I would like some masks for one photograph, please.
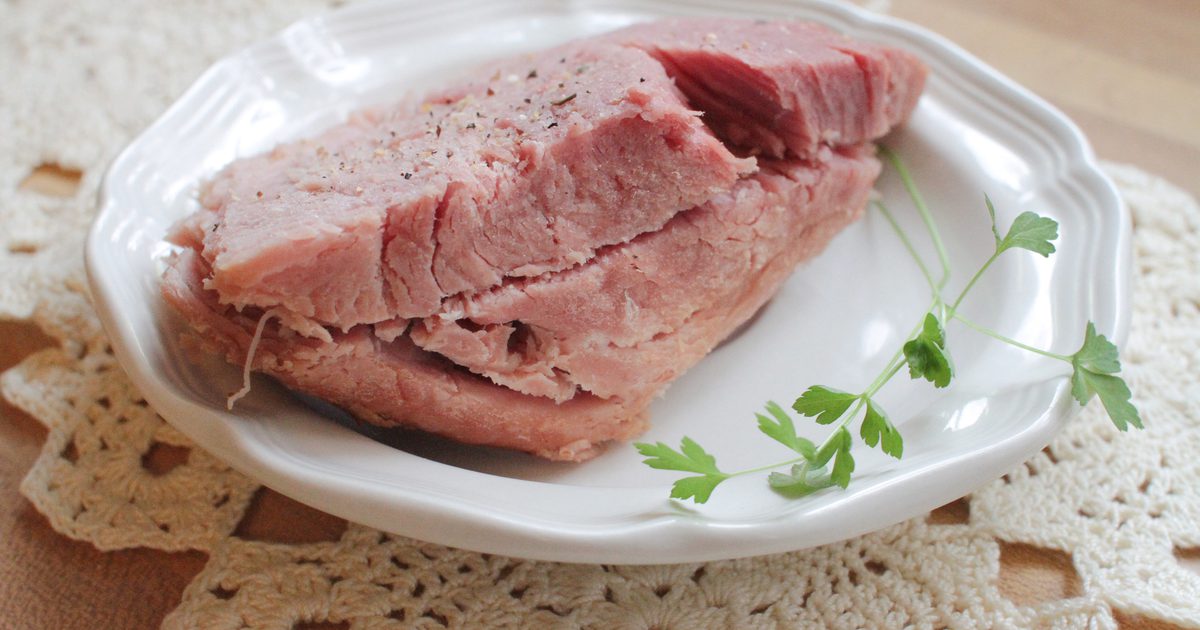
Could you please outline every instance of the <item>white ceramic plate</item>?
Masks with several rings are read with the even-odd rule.
[[[847,538],[920,514],[992,480],[1045,445],[1076,410],[1066,391],[1065,367],[952,327],[949,335],[960,377],[947,392],[897,377],[881,397],[906,438],[905,458],[899,462],[858,447],[858,471],[852,486],[792,502],[771,493],[762,477],[740,478],[722,485],[706,506],[667,500],[674,473],[647,469],[631,446],[618,445],[583,465],[547,463],[519,454],[464,447],[400,432],[359,433],[334,412],[322,414],[263,377],[232,413],[224,409],[225,394],[238,386],[238,369],[215,361],[201,367],[186,361],[176,341],[181,325],[158,296],[166,227],[195,208],[196,185],[229,161],[320,130],[360,107],[416,92],[485,58],[541,47],[666,14],[723,14],[817,20],[858,38],[906,47],[922,56],[933,70],[927,92],[912,121],[888,141],[908,160],[947,237],[959,287],[992,248],[981,194],[991,194],[1005,224],[1023,210],[1036,210],[1061,222],[1059,253],[1047,260],[1020,251],[1004,257],[964,306],[969,316],[1029,343],[1069,353],[1077,347],[1088,318],[1118,340],[1125,338],[1129,310],[1129,220],[1114,189],[1099,171],[1083,136],[1062,114],[941,38],[896,20],[841,5],[779,1],[463,0],[435,3],[399,0],[358,5],[305,21],[218,63],[115,161],[104,182],[100,213],[88,241],[87,262],[96,303],[119,360],[156,410],[202,446],[266,485],[313,506],[384,530],[457,547],[530,558],[613,563],[697,561],[787,551]],[[871,215],[839,236],[824,255],[801,269],[753,324],[679,380],[652,409],[653,427],[643,439],[676,443],[684,433],[709,446],[724,468],[734,470],[786,458],[788,452],[756,432],[753,414],[768,398],[786,403],[814,382],[855,390],[872,380],[925,306],[928,290],[882,218]],[[886,173],[878,186],[915,235],[921,231],[895,176]],[[819,439],[824,428],[804,422],[804,434]]]

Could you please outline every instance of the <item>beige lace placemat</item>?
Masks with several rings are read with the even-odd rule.
[[[160,420],[124,377],[88,303],[80,253],[99,180],[108,161],[215,58],[325,5],[315,2],[194,1],[184,2],[9,3],[0,8],[0,64],[4,69],[0,114],[0,318],[33,320],[60,346],[36,353],[0,378],[3,395],[50,429],[43,451],[21,489],[58,532],[107,550],[134,547],[205,551],[210,559],[164,624],[173,628],[291,627],[300,622],[347,622],[350,628],[421,627],[767,628],[772,627],[1115,627],[1114,614],[1134,615],[1200,628],[1200,577],[1179,565],[1179,550],[1200,548],[1200,347],[1200,207],[1185,193],[1131,167],[1107,166],[1134,213],[1136,228],[1136,300],[1132,335],[1123,351],[1128,376],[1148,429],[1120,437],[1094,405],[1040,455],[969,497],[969,518],[951,526],[915,519],[864,537],[812,550],[736,561],[671,566],[617,567],[533,562],[449,549],[351,525],[336,542],[289,545],[231,538],[258,485],[195,447],[185,463],[160,476],[145,470],[143,458],[163,445],[190,447],[188,440]],[[1069,554],[1081,582],[1078,596],[1031,606],[1011,603],[997,588],[1002,544],[1014,543]],[[47,163],[83,174],[78,192],[62,199],[20,189],[30,172]]]

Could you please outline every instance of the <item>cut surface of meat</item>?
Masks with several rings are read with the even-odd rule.
[[[677,213],[704,202],[754,170],[754,161],[736,158],[722,140],[744,153],[811,158],[822,145],[849,146],[878,137],[910,112],[923,82],[925,68],[907,52],[853,41],[811,23],[702,20],[660,21],[487,66],[457,87],[430,96],[420,105],[367,111],[315,138],[283,145],[268,154],[241,160],[220,173],[206,188],[201,201],[210,213],[200,242],[213,271],[209,284],[232,306],[284,307],[299,319],[344,329],[356,324],[433,314],[448,295],[485,289],[504,279],[560,270],[587,260],[599,249],[658,229]]]
[[[431,314],[447,295],[489,287],[506,276],[534,275],[571,266],[589,258],[595,250],[659,228],[673,215],[708,199],[754,169],[754,161],[737,158],[707,130],[657,62],[640,50],[601,43],[570,45],[484,69],[483,78],[426,99],[421,106],[367,111],[313,139],[283,145],[267,154],[239,161],[222,171],[203,193],[202,204],[211,211],[208,229],[203,231],[203,253],[213,269],[210,285],[225,302],[236,306],[283,307],[303,317],[345,330],[356,324]]]
[[[370,326],[357,326],[346,332],[334,332],[329,342],[303,337],[270,322],[254,353],[252,368],[272,375],[287,386],[326,399],[366,421],[382,426],[402,425],[453,438],[464,443],[496,446],[529,452],[547,459],[577,461],[596,455],[598,446],[606,441],[627,439],[641,433],[646,427],[646,400],[631,406],[587,395],[563,404],[497,386],[415,346],[403,335],[388,343],[373,335]],[[237,313],[233,308],[219,303],[214,292],[201,288],[208,271],[206,263],[193,251],[185,251],[171,262],[164,277],[163,295],[192,328],[183,338],[189,347],[219,354],[233,364],[244,364],[258,318]]]
[[[558,460],[587,460],[607,441],[627,439],[645,430],[649,403],[767,302],[798,264],[823,250],[836,233],[861,214],[880,168],[871,143],[912,114],[927,71],[911,53],[851,40],[814,24],[697,18],[650,23],[487,65],[450,89],[428,95],[420,104],[365,111],[312,139],[296,141],[228,166],[202,189],[200,210],[177,225],[170,238],[178,247],[163,277],[162,295],[187,322],[186,343],[271,375],[287,386],[327,400],[374,425],[414,427],[467,443],[511,448]],[[256,352],[249,353],[260,320],[263,332]]]
[[[582,391],[623,400],[636,400],[655,393],[706,354],[729,332],[751,316],[772,294],[797,262],[817,254],[835,233],[857,216],[879,171],[879,164],[864,147],[838,153],[827,149],[817,162],[764,162],[760,171],[709,202],[675,217],[662,229],[604,251],[588,263],[560,273],[512,283],[474,295],[457,297],[447,302],[444,312],[416,323],[409,333],[417,344],[509,388],[566,401]]]
[[[462,369],[469,361],[448,347],[457,342],[467,346],[487,331],[433,328],[430,335],[416,328],[387,342],[372,326],[358,325],[346,332],[335,331],[328,342],[302,337],[286,327],[271,325],[254,353],[252,368],[272,375],[291,387],[325,399],[374,424],[415,427],[465,442],[529,451],[552,460],[580,460],[594,455],[599,444],[640,434],[646,424],[646,407],[659,392],[759,309],[800,260],[814,256],[840,228],[859,214],[879,165],[865,150],[829,158],[829,166],[818,169],[791,162],[760,174],[726,197],[686,213],[660,232],[605,254],[572,276],[585,276],[594,268],[605,278],[598,284],[564,277],[565,292],[549,291],[544,300],[528,298],[546,287],[536,281],[502,302],[515,313],[529,313],[534,336],[559,332],[547,341],[527,340],[523,360],[542,361],[547,371],[570,370],[570,377],[590,391],[578,391],[572,382],[569,396],[529,395],[521,391],[522,371],[487,373],[502,386]],[[192,325],[191,343],[222,354],[235,365],[245,361],[259,314],[238,314],[202,286],[209,269],[195,251],[185,251],[170,264],[163,286],[164,296]],[[626,315],[653,310],[655,303],[622,313],[598,308],[629,273],[647,276],[631,284],[630,292],[651,301],[657,286],[665,291],[658,300],[682,299],[691,287],[702,294],[674,316],[646,316],[659,323],[653,335],[631,334],[625,347],[606,341],[604,331],[628,324]],[[594,315],[595,334],[587,334],[588,326],[559,325],[557,330],[540,328],[564,320],[575,306]],[[680,271],[671,262],[678,257],[703,258],[706,249],[713,256]],[[456,339],[455,331],[466,332],[473,340]],[[432,350],[430,340],[446,340]],[[644,257],[646,270],[635,266]],[[687,285],[680,274],[693,276]]]
[[[486,340],[497,328],[466,329],[455,321],[440,329],[435,317],[418,323],[406,336],[363,325],[333,334],[329,342],[303,337],[284,327],[270,325],[253,358],[253,368],[270,374],[289,386],[330,401],[375,424],[411,426],[465,442],[524,450],[550,459],[577,460],[593,456],[603,442],[629,438],[645,429],[647,406],[662,389],[755,313],[800,261],[818,253],[839,230],[860,213],[879,166],[866,148],[828,156],[819,168],[794,162],[772,165],[722,197],[676,218],[665,229],[604,253],[587,266],[531,281],[519,289],[505,286],[466,307],[479,319],[526,315],[529,321],[494,345]],[[192,340],[238,364],[245,361],[257,318],[220,304],[214,291],[203,289],[207,263],[191,249],[174,259],[164,279],[164,295],[190,323]],[[645,306],[606,305],[615,290],[624,300],[627,282],[630,299],[643,299]],[[532,375],[540,370],[567,377],[566,385],[538,383]],[[685,304],[658,314],[647,312],[674,300]],[[473,351],[489,359],[486,370],[472,364]],[[590,322],[572,322],[572,313],[589,314]],[[569,396],[538,389],[562,386]],[[463,366],[485,373],[491,380],[468,372]],[[529,337],[514,346],[513,334]],[[511,361],[517,369],[494,369]],[[488,347],[494,355],[472,349],[476,346]]]
[[[909,116],[923,89],[926,68],[914,55],[902,50],[854,40],[814,23],[782,21],[754,21],[713,18],[663,20],[619,31],[610,37],[615,41],[642,48],[659,60],[696,108],[705,112],[705,120],[725,142],[773,157],[813,155],[822,145],[849,146],[876,139]]]

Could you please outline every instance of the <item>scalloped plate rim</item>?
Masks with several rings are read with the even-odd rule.
[[[758,539],[736,544],[735,536],[743,536],[746,524],[707,521],[683,510],[665,507],[661,514],[612,526],[550,521],[459,505],[420,493],[357,485],[350,480],[321,477],[316,469],[299,461],[287,464],[260,452],[265,445],[223,423],[207,426],[177,421],[192,414],[209,415],[213,411],[173,392],[169,384],[149,368],[143,336],[121,317],[104,253],[110,252],[109,229],[119,222],[119,203],[110,197],[119,175],[129,168],[139,144],[174,119],[184,115],[191,101],[211,86],[259,43],[215,63],[149,128],[112,162],[99,194],[100,211],[87,242],[86,255],[88,275],[102,323],[111,336],[118,359],[153,406],[189,436],[251,476],[303,501],[381,528],[465,548],[551,560],[622,563],[698,561],[777,552],[821,544],[863,533],[878,526],[842,528],[839,533],[796,538],[795,509],[755,526]],[[943,53],[944,58],[1012,96],[1030,115],[1039,117],[1059,133],[1054,147],[1067,150],[1064,181],[1083,177],[1091,182],[1075,183],[1095,195],[1115,202],[1113,245],[1112,330],[1119,341],[1126,337],[1129,319],[1130,232],[1128,215],[1113,186],[1099,169],[1089,145],[1078,128],[1054,108],[941,37],[895,19],[832,3],[816,2],[806,6],[867,28],[885,27]],[[1064,379],[1059,379],[1050,406],[1022,432],[1008,437],[1027,455],[1042,447],[1072,414]],[[370,515],[356,501],[394,501],[400,495],[414,519],[397,527]],[[911,503],[889,515],[891,523],[915,515],[972,488],[953,487],[948,495]],[[363,13],[403,3],[383,0],[349,7]],[[299,25],[325,19],[319,16],[295,23],[266,42],[275,42]],[[662,545],[653,541],[683,534],[688,544]],[[911,472],[910,476],[948,467],[951,462],[943,461]],[[500,539],[480,541],[480,533],[500,534]],[[587,11],[591,3],[573,3],[574,10]],[[333,486],[342,491],[330,497],[321,495]],[[549,484],[535,481],[505,480],[516,484]],[[733,2],[707,4],[733,7]],[[878,493],[889,486],[873,488]]]

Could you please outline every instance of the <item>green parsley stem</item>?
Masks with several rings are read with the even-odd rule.
[[[847,413],[842,416],[833,430],[820,445],[816,447],[816,452],[820,452],[827,448],[832,441],[837,438],[841,430],[847,426],[857,415],[859,411],[863,406],[867,396],[864,394],[858,397],[854,404]]]
[[[902,349],[898,349],[889,361],[884,369],[868,387],[864,390],[863,395],[868,398],[879,390],[895,373],[904,363]],[[912,337],[915,333],[915,331],[905,338],[906,341]]]
[[[901,344],[885,367],[872,383],[867,388],[861,396],[868,398],[872,396],[897,373],[906,362],[903,358],[903,344]],[[920,331],[923,324],[924,315],[910,331],[908,335],[904,337],[905,342],[911,339]],[[941,302],[940,297],[935,293],[935,297],[928,310],[932,310],[937,304]]]
[[[807,462],[806,458],[802,456],[788,460],[765,466],[749,469],[727,474],[726,477],[734,477],[763,472],[772,471],[781,467],[800,463]]]
[[[884,369],[864,392],[860,394],[855,403],[846,414],[844,414],[834,429],[826,439],[816,450],[819,451],[826,447],[831,440],[835,439],[839,431],[851,422],[857,415],[863,405],[901,370],[906,362],[901,348],[897,350]],[[905,338],[906,341],[914,336],[920,329],[922,323],[918,323]],[[935,299],[935,304],[939,301]]]
[[[848,423],[854,419],[864,403],[867,395],[860,395],[853,406],[842,416],[834,429],[822,444],[814,449],[819,452],[828,446],[828,445]],[[784,466],[810,461],[802,456],[768,465],[726,474],[727,478],[774,470]]]
[[[955,300],[950,307],[951,312],[955,311],[965,298],[968,293],[991,265],[999,256],[1002,252],[997,250],[979,269],[973,276]]]
[[[939,289],[945,286],[950,276],[950,266],[948,254],[934,221],[931,213],[906,167],[897,155],[889,148],[882,144],[878,145],[879,152],[892,166],[898,174],[905,188],[921,216],[937,252],[942,272],[942,277],[937,285]]]
[[[901,348],[897,350],[886,366],[865,391],[860,394],[854,404],[839,420],[836,426],[821,445],[817,446],[815,450],[819,452],[828,446],[831,441],[836,438],[840,430],[850,423],[857,415],[865,403],[897,373],[902,369],[906,362]],[[726,474],[727,478],[775,470],[781,467],[809,461],[804,456],[768,465]],[[920,321],[905,338],[906,341],[916,335],[922,325]],[[935,298],[930,308],[941,302],[935,288]]]
[[[885,368],[865,391],[860,395],[853,405],[840,419],[837,425],[822,444],[816,447],[816,451],[820,451],[827,447],[831,440],[835,439],[839,432],[854,419],[867,401],[903,367],[906,362],[903,358],[902,349],[897,351]],[[808,461],[807,458],[801,457],[757,468],[730,473],[729,476],[738,476],[777,469],[781,467]],[[911,339],[920,328],[920,323],[904,339]]]
[[[951,310],[951,317],[961,322],[976,331],[1008,344],[1033,353],[1062,361],[1068,363],[1072,363],[1072,357],[1059,354],[1044,350],[1024,344],[1002,334],[974,322],[966,318],[956,311]]]
[[[906,362],[906,360],[895,361],[893,366],[886,372],[880,382],[870,388],[863,394],[865,398],[872,398],[878,391],[884,385],[902,369]]]
[[[872,203],[886,219],[911,256],[918,266],[922,274],[925,278],[930,288],[936,295],[938,288],[928,268],[916,250],[906,233],[900,226],[892,214],[882,201],[872,201]]]

